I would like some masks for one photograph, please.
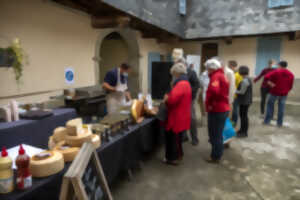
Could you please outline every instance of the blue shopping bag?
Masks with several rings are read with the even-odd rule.
[[[225,126],[223,132],[223,142],[224,144],[229,142],[232,138],[236,136],[236,132],[229,118],[227,118],[225,124]]]

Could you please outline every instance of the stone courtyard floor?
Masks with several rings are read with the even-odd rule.
[[[210,145],[208,144],[207,129],[204,127],[199,128],[200,142],[199,146],[195,147],[188,142],[184,143],[184,150],[185,154],[183,164],[177,167],[164,165],[161,161],[164,156],[164,149],[162,148],[143,164],[143,169],[134,171],[134,179],[130,182],[125,179],[118,182],[112,189],[114,199],[119,200],[225,200],[300,200],[300,117],[295,117],[287,116],[285,119],[289,127],[279,128],[275,126],[263,126],[260,117],[256,114],[251,116],[249,134],[249,138],[243,139],[234,139],[231,143],[231,149],[225,150],[223,160],[220,165],[214,165],[206,163],[203,159],[209,155],[210,151]]]

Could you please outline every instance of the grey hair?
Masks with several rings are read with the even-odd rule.
[[[183,74],[187,74],[187,69],[184,63],[178,62],[174,64],[170,70],[170,72],[173,76],[174,73]]]

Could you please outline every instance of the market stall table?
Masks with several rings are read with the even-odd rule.
[[[51,136],[54,129],[59,126],[64,126],[67,121],[71,119],[76,118],[77,116],[75,109],[65,108],[53,109],[53,115],[43,119],[39,120],[24,120],[22,119],[18,121],[6,123],[0,123],[0,148],[4,146],[10,148],[23,143],[41,148],[48,148],[48,142],[49,136]]]
[[[137,162],[141,159],[145,149],[140,147],[154,145],[152,141],[158,136],[159,132],[156,131],[156,121],[153,117],[145,120],[142,124],[138,124],[130,126],[129,129],[119,133],[112,138],[109,142],[104,142],[101,147],[97,149],[98,154],[107,180],[110,185],[114,181],[121,171],[125,171],[135,166]],[[60,187],[63,175],[67,170],[70,164],[67,164],[62,172],[52,176],[46,178],[40,179],[33,178],[33,187],[28,190],[24,191],[15,191],[9,194],[5,195],[0,195],[0,200],[36,200],[41,199],[45,200],[49,199],[53,200],[57,199],[60,192]],[[141,137],[145,137],[144,134],[148,135],[149,140],[142,140]],[[145,143],[151,142],[151,144],[147,144]],[[145,144],[140,144],[141,142]]]

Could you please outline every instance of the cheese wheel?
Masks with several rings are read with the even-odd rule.
[[[76,136],[83,133],[83,123],[81,118],[75,118],[77,119],[69,120],[66,124],[66,126],[68,135],[72,136]]]
[[[64,169],[64,161],[63,156],[60,152],[54,151],[45,151],[32,157],[30,161],[30,170],[32,174],[33,177],[46,177],[57,173]]]
[[[56,142],[57,143],[62,141],[65,140],[65,137],[67,134],[68,133],[66,128],[64,127],[59,127],[55,129],[53,133],[53,138],[54,142]]]
[[[68,146],[66,142],[64,141],[62,141],[58,143],[54,149],[54,151],[57,151],[63,154],[64,160],[66,162],[70,162],[74,160],[80,149],[79,147],[72,147]]]
[[[138,120],[138,119],[142,117],[143,116],[144,108],[144,102],[141,100],[136,100],[136,98],[133,102],[131,109],[131,112],[133,117],[136,123]]]
[[[96,149],[100,147],[101,145],[101,140],[99,136],[100,135],[93,134],[91,137],[91,141],[95,148]]]
[[[74,136],[67,135],[65,139],[67,144],[73,147],[80,147],[82,146],[84,142],[88,142],[92,140],[91,139],[92,134],[88,129],[84,129],[85,132],[82,134]]]
[[[49,139],[48,143],[48,147],[51,151],[56,145],[56,143],[54,141],[53,136],[50,136]]]

